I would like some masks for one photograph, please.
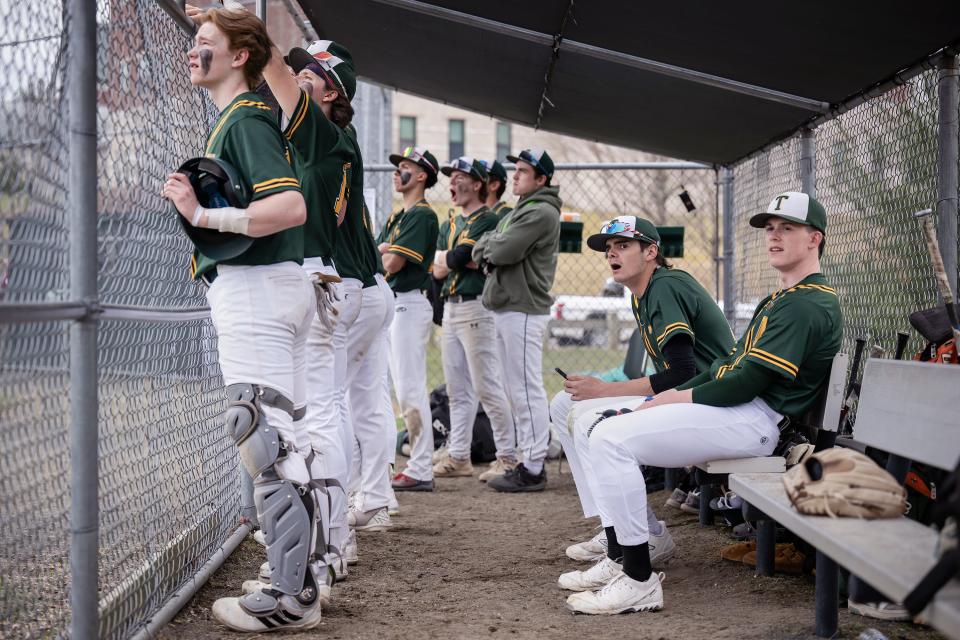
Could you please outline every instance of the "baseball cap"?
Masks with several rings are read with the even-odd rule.
[[[552,178],[555,168],[554,163],[545,150],[541,149],[524,149],[516,156],[509,155],[505,158],[511,162],[515,163],[519,161],[525,162],[531,165],[538,171],[549,178]]]
[[[425,186],[428,188],[433,186],[437,182],[438,168],[438,162],[434,156],[429,151],[416,147],[406,147],[402,154],[389,154],[389,161],[398,168],[401,160],[408,160],[416,164],[425,170],[428,175]]]
[[[332,78],[334,85],[352,101],[356,91],[356,74],[352,60],[352,56],[347,48],[331,40],[316,40],[305,50],[299,47],[293,47],[284,60],[297,74],[311,64],[316,64],[324,73]]]
[[[660,246],[661,239],[658,230],[649,220],[636,216],[620,216],[604,223],[599,232],[588,237],[587,242],[588,247],[599,252],[605,252],[607,240],[614,237],[623,237],[633,239]]]
[[[770,217],[777,217],[814,228],[825,234],[827,222],[825,209],[817,200],[804,193],[791,191],[779,194],[770,203],[765,213],[756,214],[750,218],[749,222],[752,227],[763,228]]]
[[[505,167],[500,162],[496,160],[489,161],[485,160],[480,160],[480,163],[488,170],[489,178],[498,180],[505,184],[507,181],[507,175]]]
[[[462,156],[451,161],[448,165],[441,168],[441,171],[444,175],[449,177],[453,171],[460,171],[468,174],[473,178],[479,180],[486,181],[489,175],[487,169],[482,162],[467,156]]]

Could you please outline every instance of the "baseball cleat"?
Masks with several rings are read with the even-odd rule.
[[[506,472],[503,476],[495,477],[487,482],[487,486],[497,491],[510,493],[519,492],[526,492],[543,491],[546,486],[547,479],[545,466],[537,476],[530,473],[522,462],[515,468]]]
[[[435,477],[471,477],[474,471],[473,466],[469,458],[460,460],[447,455],[433,466],[433,472]]]
[[[572,594],[567,598],[566,605],[571,612],[593,615],[610,615],[631,612],[661,610],[664,604],[661,583],[664,577],[664,573],[652,573],[645,582],[636,581],[625,574],[620,573],[598,591],[586,591]]]
[[[388,503],[387,510],[388,508],[388,513],[391,517],[400,515],[400,505],[395,494],[393,486],[388,487],[389,494]]]
[[[608,558],[604,557],[590,568],[582,571],[578,570],[565,573],[559,577],[558,584],[561,588],[578,592],[599,589],[608,583],[622,572],[622,565]]]
[[[602,528],[599,533],[590,539],[584,542],[574,544],[567,547],[565,553],[572,560],[588,562],[596,562],[607,555],[607,539],[605,531]]]
[[[241,597],[227,597],[216,600],[212,607],[213,616],[217,622],[230,629],[243,632],[256,633],[290,629],[312,629],[321,623],[321,601],[316,593],[307,593],[313,589],[305,589],[304,594],[312,597],[308,602],[304,602],[300,596],[285,595],[271,589],[252,592]]]
[[[262,529],[258,529],[253,532],[253,537],[254,541],[261,545],[265,547],[266,545],[265,533]]]
[[[349,532],[346,542],[342,551],[345,562],[349,565],[355,565],[359,563],[358,547],[356,537],[356,533],[352,528]]]
[[[478,476],[478,480],[485,483],[494,478],[499,476],[503,476],[506,472],[516,468],[519,463],[517,460],[506,459],[498,457],[485,471]]]
[[[381,532],[393,527],[387,506],[367,511],[350,511],[348,514],[348,525],[358,531]]]
[[[659,520],[662,531],[659,536],[650,535],[648,541],[649,556],[651,564],[654,568],[662,568],[673,556],[676,550],[674,541],[664,522]]]
[[[394,476],[391,482],[392,488],[396,491],[413,491],[432,492],[434,489],[434,484],[432,480],[419,480],[411,477],[402,472]]]
[[[257,579],[243,581],[241,589],[244,594],[248,594],[271,588],[271,584]],[[330,586],[324,584],[318,587],[318,598],[322,607],[326,607],[330,605],[332,591]]]

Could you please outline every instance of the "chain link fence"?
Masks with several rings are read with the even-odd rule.
[[[558,165],[552,184],[559,186],[563,215],[581,220],[583,242],[578,251],[560,253],[552,294],[556,301],[551,310],[543,362],[545,385],[550,396],[562,389],[562,381],[553,371],[557,366],[569,373],[587,373],[620,376],[628,341],[637,324],[632,313],[630,292],[614,282],[603,255],[590,250],[585,243],[586,237],[598,231],[603,222],[620,215],[637,215],[648,218],[660,227],[680,228],[683,232],[682,255],[671,259],[675,267],[689,271],[712,295],[717,296],[719,276],[717,255],[719,243],[716,174],[713,168],[689,163],[637,163],[607,165]],[[441,221],[460,212],[451,202],[447,181],[442,179],[425,195]],[[439,337],[441,329],[436,326],[428,357],[428,384],[430,389],[444,382]],[[394,168],[390,165],[367,166],[365,185],[389,181]],[[685,191],[696,208],[689,212],[680,197]],[[390,210],[381,208],[375,217],[380,224],[390,215]],[[515,205],[517,198],[508,189],[503,199],[510,206]],[[395,196],[392,203],[393,211],[401,208],[403,203]]]

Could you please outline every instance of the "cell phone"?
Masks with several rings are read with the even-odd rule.
[[[569,378],[568,377],[566,373],[561,369],[557,367],[553,370],[558,374],[565,379]]]

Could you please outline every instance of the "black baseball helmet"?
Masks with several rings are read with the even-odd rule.
[[[250,189],[237,170],[224,160],[216,158],[198,157],[187,160],[176,170],[188,177],[200,205],[205,208],[233,207],[240,208],[248,208],[251,198]],[[200,253],[218,262],[238,256],[247,250],[255,240],[250,236],[193,226],[182,215],[176,214],[185,232]]]

